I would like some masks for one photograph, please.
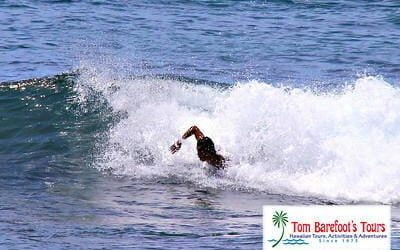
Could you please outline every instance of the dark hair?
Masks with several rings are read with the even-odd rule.
[[[216,154],[216,152],[214,144],[212,140],[208,137],[201,138],[203,139],[198,140],[197,145],[197,150],[201,152],[212,154]]]

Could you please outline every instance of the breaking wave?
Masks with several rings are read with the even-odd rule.
[[[98,169],[111,171],[115,174],[149,179],[171,178],[207,187],[257,190],[280,194],[309,196],[356,201],[373,201],[395,203],[400,200],[400,121],[400,91],[380,77],[361,77],[338,93],[328,92],[322,93],[301,89],[289,89],[285,87],[277,87],[258,81],[241,82],[229,87],[212,86],[184,81],[146,77],[138,78],[118,78],[88,70],[81,74],[76,89],[83,100],[93,91],[101,93],[114,111],[124,117],[108,131],[107,142],[97,146],[101,149],[95,164]],[[172,156],[168,150],[169,146],[188,128],[194,124],[201,128],[204,133],[213,139],[219,151],[230,159],[230,166],[220,175],[210,175],[207,166],[199,161],[196,154],[194,137],[185,141],[180,152]]]

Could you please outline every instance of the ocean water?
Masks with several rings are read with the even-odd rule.
[[[326,1],[322,0],[220,1],[97,1],[50,0],[46,1],[0,1],[0,248],[9,249],[112,249],[126,248],[149,249],[262,249],[262,205],[279,204],[392,204],[392,227],[400,228],[400,113],[400,49],[400,4],[396,1]],[[167,148],[193,123],[214,140],[219,151],[230,159],[228,169],[217,173],[197,160],[194,138],[188,139],[177,154],[171,155]],[[393,231],[392,249],[400,249],[399,233]]]

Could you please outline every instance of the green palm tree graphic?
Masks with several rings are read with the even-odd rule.
[[[273,247],[277,246],[282,239],[283,238],[286,225],[286,224],[288,221],[287,213],[282,211],[280,211],[280,213],[277,211],[276,210],[272,218],[273,224],[279,228],[282,226],[282,234],[278,241],[271,247]]]

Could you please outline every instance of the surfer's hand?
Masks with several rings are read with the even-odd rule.
[[[172,154],[176,153],[181,147],[182,144],[180,140],[179,139],[176,143],[171,146],[170,145],[170,150]]]

